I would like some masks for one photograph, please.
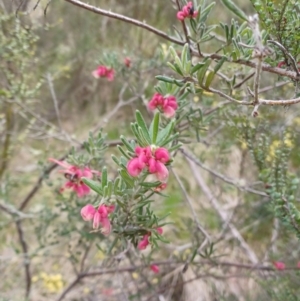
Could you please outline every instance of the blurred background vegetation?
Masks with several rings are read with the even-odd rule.
[[[31,300],[58,300],[60,294],[73,280],[85,255],[90,265],[103,268],[111,267],[115,254],[106,255],[113,241],[95,236],[81,220],[79,209],[86,203],[67,193],[62,195],[58,191],[63,182],[62,177],[42,173],[47,169],[49,157],[59,158],[67,154],[71,148],[79,149],[82,142],[87,139],[90,131],[106,133],[107,144],[112,143],[122,135],[131,135],[129,125],[137,108],[151,119],[144,105],[153,94],[156,74],[172,74],[166,65],[170,43],[140,28],[91,13],[63,1],[41,1],[35,10],[36,1],[1,0],[0,5],[0,136],[0,209],[0,272],[0,300],[23,300],[27,284],[24,278],[24,265],[30,259]],[[208,93],[189,97],[190,102],[203,112],[199,143],[193,132],[189,147],[204,164],[235,181],[239,185],[266,193],[271,177],[297,196],[300,158],[299,151],[299,106],[261,108],[258,119],[251,118],[251,109],[229,105],[210,113],[221,100]],[[220,274],[217,266],[197,266],[195,270],[183,273],[171,265],[164,265],[161,276],[145,272],[128,272],[121,280],[117,277],[90,278],[79,285],[67,296],[65,300],[146,300],[144,296],[158,300],[160,291],[170,286],[168,300],[299,300],[299,272],[293,270],[275,274],[270,271],[259,271],[253,274],[251,269],[239,277],[226,279],[227,274],[240,274],[239,267],[224,268]],[[219,202],[220,210],[232,217],[232,222],[263,263],[282,261],[293,267],[297,265],[300,250],[298,239],[279,217],[281,213],[268,197],[245,191],[209,173],[202,173],[205,180]],[[168,197],[157,199],[156,210],[162,215],[170,212],[165,234],[170,243],[161,245],[154,255],[155,260],[175,259],[186,261],[201,241],[201,233],[192,226],[193,219],[177,182],[174,176],[165,193]],[[213,257],[236,263],[247,263],[247,258],[240,248],[240,242],[233,238],[197,182],[192,176],[188,162],[183,157],[177,156],[174,168],[192,199],[200,221],[210,233],[224,233],[214,247]],[[176,18],[175,2],[158,0],[154,1],[90,0],[90,4],[148,23],[170,34],[182,30]],[[109,61],[117,71],[115,81],[97,80],[90,75],[98,65]],[[289,98],[294,95],[294,85],[290,83],[264,94],[266,99]],[[232,14],[217,3],[207,23],[231,22]],[[273,75],[262,78],[261,87],[272,86],[285,79]],[[42,175],[43,186],[27,204],[26,197]],[[110,147],[98,163],[114,168],[109,155],[117,151]],[[238,4],[248,14],[255,13],[251,2],[239,0]],[[205,52],[214,52],[217,44],[214,40],[203,45]],[[233,66],[227,72],[237,74],[245,72],[247,67]],[[136,101],[116,108],[121,97],[125,102],[134,97]],[[126,56],[132,60],[130,69],[123,64]],[[26,241],[28,255],[24,255],[23,237]],[[300,201],[296,197],[293,203],[297,209]],[[275,166],[281,172],[280,177],[275,173]],[[205,275],[192,282],[199,273]],[[182,282],[189,283],[183,288]],[[128,298],[123,296],[125,290]]]

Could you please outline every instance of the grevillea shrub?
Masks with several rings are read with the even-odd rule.
[[[300,234],[299,187],[299,125],[298,108],[300,100],[299,45],[299,24],[300,2],[293,0],[209,1],[199,0],[103,2],[97,3],[101,8],[76,0],[67,0],[48,5],[75,9],[81,21],[74,27],[75,13],[64,16],[70,23],[68,28],[60,27],[60,45],[48,45],[57,41],[39,33],[40,43],[25,17],[1,16],[0,59],[1,73],[0,101],[4,119],[1,123],[0,206],[3,219],[0,238],[4,241],[2,270],[5,277],[0,285],[0,299],[9,300],[78,300],[197,300],[299,300],[300,292],[298,282],[300,251],[298,247]],[[31,173],[26,160],[31,154],[41,162]],[[77,38],[84,44],[82,52],[77,52]],[[83,142],[77,137],[85,135],[87,126],[90,134]],[[81,34],[75,30],[78,25],[86,30]],[[44,99],[50,95],[53,108]],[[42,140],[38,147],[30,139]],[[19,3],[16,14],[26,6]],[[24,279],[20,280],[20,266],[23,270]],[[26,291],[16,295],[15,289]],[[71,127],[66,116],[74,122]],[[74,133],[65,130],[74,127]],[[21,142],[27,143],[24,149]]]

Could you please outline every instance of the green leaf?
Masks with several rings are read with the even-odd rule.
[[[149,139],[145,137],[144,133],[141,128],[142,127],[138,127],[139,136],[142,142],[142,146],[147,146],[151,144],[151,140],[149,135]]]
[[[97,182],[88,178],[82,177],[81,179],[84,183],[85,184],[98,194],[102,196],[103,195],[102,186],[100,182]]]
[[[201,63],[197,63],[196,65],[192,67],[191,74],[194,74],[196,72],[206,64],[202,62]]]
[[[137,122],[143,133],[145,138],[149,143],[150,145],[151,143],[151,141],[149,133],[148,128],[144,119],[141,113],[139,112],[141,111],[136,110],[136,118]]]
[[[231,11],[236,15],[242,19],[246,21],[248,21],[248,18],[244,12],[238,7],[237,7],[235,3],[230,0],[221,0],[222,3]]]
[[[173,66],[174,66],[175,70],[174,71],[182,76],[183,76],[183,73],[181,69],[176,62],[175,62]],[[174,81],[176,79],[173,79],[173,83]]]
[[[215,4],[215,2],[213,2],[207,6],[202,12],[201,10],[200,23],[202,23],[206,22],[207,17],[211,11]]]
[[[102,170],[101,181],[102,185],[102,189],[105,189],[103,188],[107,185],[108,177],[107,172],[107,168],[105,167],[104,166]]]
[[[179,57],[178,56],[175,50],[171,45],[169,48],[170,53],[172,56],[175,61],[175,57]]]
[[[107,196],[110,197],[111,197],[113,189],[113,184],[111,180],[109,180],[107,186]]]
[[[134,153],[135,152],[132,146],[126,139],[122,134],[120,138],[122,142],[130,152]]]
[[[129,154],[126,153],[123,148],[119,145],[117,145],[118,150],[122,153],[124,157],[128,159],[128,160],[132,158],[130,157]]]
[[[158,181],[154,182],[144,182],[139,184],[144,187],[151,188],[156,187],[162,183]]]
[[[197,76],[199,85],[202,86],[202,82],[206,72],[211,62],[211,59],[207,59],[205,62],[204,66],[199,70]]]
[[[174,83],[174,78],[167,77],[167,76],[158,75],[154,77],[157,79],[157,80],[169,83]]]
[[[140,136],[137,126],[138,128],[137,124],[133,123],[130,124],[130,125],[133,132],[136,138],[139,145],[142,146],[146,146],[147,144],[144,145],[143,141],[140,137]]]
[[[155,144],[156,142],[157,137],[159,129],[160,114],[157,112],[154,117],[152,121],[150,126],[150,130],[149,130],[152,143],[150,144]]]
[[[159,132],[157,139],[157,145],[160,146],[163,144],[166,139],[168,139],[172,132],[175,125],[175,120],[172,120],[166,127]]]
[[[125,169],[121,169],[119,172],[121,177],[122,177],[122,178],[130,188],[133,188],[134,186],[134,181],[130,176]]]
[[[181,56],[181,60],[183,68],[185,69],[187,63],[189,59],[188,58],[189,45],[190,44],[186,43],[183,48],[182,51]]]
[[[223,56],[218,62],[214,68],[214,73],[217,73],[222,66],[225,61],[227,61],[227,57],[225,56]]]
[[[175,66],[176,65],[171,64],[173,63],[167,62],[167,66],[168,66],[174,71],[177,73],[178,72]],[[156,76],[156,78],[157,78],[157,77]],[[159,79],[158,78],[158,80],[159,80]]]
[[[209,88],[210,85],[215,75],[216,74],[212,71],[208,71],[208,74],[206,78],[205,85],[204,84],[205,88]]]
[[[163,141],[163,142],[159,145],[163,147],[164,146],[168,144],[179,137],[179,133],[177,133],[171,136],[167,139]]]

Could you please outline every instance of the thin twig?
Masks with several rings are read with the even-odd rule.
[[[25,277],[26,285],[25,292],[25,296],[26,300],[29,296],[31,287],[31,280],[30,263],[30,259],[28,253],[28,246],[24,238],[24,233],[21,225],[22,225],[20,220],[16,222],[16,224],[19,240],[22,249],[23,257],[23,263],[25,271]]]
[[[300,80],[300,73],[298,68],[297,65],[295,58],[288,52],[286,48],[277,41],[269,40],[266,42],[271,43],[275,45],[280,48],[283,53],[289,58],[292,64],[292,66],[294,70],[299,78]]]
[[[97,14],[98,14],[126,22],[142,28],[151,32],[169,41],[182,46],[186,43],[185,42],[174,38],[152,26],[148,25],[145,23],[132,18],[127,17],[123,15],[104,10],[77,0],[63,0],[65,1]],[[285,76],[295,80],[297,79],[297,74],[294,72],[270,66],[266,64],[262,64],[262,70],[282,76]],[[199,57],[212,58],[210,59],[220,60],[223,56],[215,53],[211,54],[205,54],[203,53],[199,54],[198,50],[192,48],[192,55]],[[237,64],[248,66],[252,68],[256,68],[255,62],[241,59],[236,60],[232,60],[231,62]]]
[[[102,269],[97,271],[85,272],[79,274],[66,288],[63,292],[58,298],[57,301],[63,300],[66,296],[82,279],[86,278],[112,274],[118,273],[133,272],[140,269],[149,267],[149,265],[142,264],[140,265],[135,265],[124,267],[119,267],[107,269]],[[201,260],[193,262],[196,265],[209,265],[219,267],[234,267],[244,269],[251,271],[261,271],[280,272],[282,271],[277,271],[274,267],[262,265],[254,264],[248,264],[228,262],[224,261]],[[176,265],[182,265],[185,261],[177,261],[168,260],[164,261],[151,262],[152,264],[160,266],[163,265],[167,266]],[[286,267],[285,271],[286,270],[291,270],[295,271],[299,268],[295,267]],[[211,274],[206,273],[200,276],[203,277],[211,277]],[[228,278],[228,276],[220,276],[219,279],[224,279]]]
[[[214,196],[202,177],[201,173],[197,170],[194,162],[187,158],[186,159],[190,166],[190,168],[199,186],[208,199],[211,203],[214,208],[219,215],[222,220],[223,223],[227,223],[228,219],[227,214],[223,211],[222,211],[219,203],[215,197]],[[241,246],[245,251],[248,256],[249,260],[254,264],[258,264],[259,261],[256,255],[249,245],[246,242],[240,233],[237,229],[232,223],[228,223],[228,226],[232,233],[235,238],[240,242]]]
[[[120,14],[114,13],[113,12],[102,9],[77,0],[63,0],[65,1],[97,14],[98,14],[126,22],[142,28],[147,30],[169,41],[179,45],[183,45],[186,43],[183,41],[181,41],[170,36],[164,32],[159,30],[156,28],[149,25],[144,22],[139,21],[135,19],[130,18]]]
[[[216,177],[229,184],[233,185],[237,188],[243,191],[245,191],[258,195],[266,197],[269,197],[266,193],[247,187],[241,185],[235,180],[227,177],[210,168],[205,165],[199,160],[196,158],[185,149],[181,147],[180,151],[182,154],[192,161],[197,165],[203,169],[210,173]]]
[[[205,241],[210,242],[211,242],[211,240],[210,236],[207,232],[201,225],[199,221],[195,210],[193,206],[192,201],[189,196],[182,182],[177,174],[174,170],[175,169],[171,169],[172,172],[175,178],[178,183],[183,194],[188,205],[193,216],[194,221],[197,226],[198,229],[202,232],[205,237]],[[206,243],[203,246],[203,248],[206,244]]]

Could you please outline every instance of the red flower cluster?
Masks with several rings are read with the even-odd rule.
[[[89,194],[90,190],[90,188],[82,182],[81,178],[84,177],[88,178],[92,178],[94,173],[95,174],[100,174],[100,172],[91,169],[87,167],[81,168],[71,165],[66,162],[57,160],[52,158],[49,158],[49,162],[50,161],[59,165],[63,167],[65,169],[58,171],[64,173],[65,176],[68,180],[65,184],[61,189],[62,192],[65,188],[70,188],[74,190],[77,194],[78,197],[82,197],[85,195]]]
[[[128,173],[132,176],[137,177],[146,167],[149,173],[155,174],[158,180],[162,182],[166,182],[168,178],[169,173],[167,167],[164,165],[170,160],[170,156],[167,149],[159,147],[160,148],[151,148],[150,146],[144,147],[136,146],[135,151],[136,157],[128,161],[127,166]]]
[[[198,11],[195,11],[193,5],[193,4],[190,0],[187,5],[183,6],[182,10],[177,13],[177,19],[181,21],[182,21],[186,18],[194,18],[198,15]]]
[[[115,72],[113,68],[109,68],[105,66],[101,65],[97,67],[97,69],[92,72],[92,75],[96,78],[105,77],[109,80],[107,81],[113,81],[114,79]]]
[[[164,112],[164,115],[169,118],[172,118],[175,114],[176,111],[178,107],[177,101],[175,97],[173,96],[163,97],[161,94],[157,93],[156,92],[148,104],[148,108],[151,110],[155,110],[157,108]]]
[[[102,233],[105,235],[109,235],[111,231],[111,224],[108,215],[114,211],[115,207],[114,205],[100,205],[96,210],[93,205],[89,204],[88,204],[81,209],[81,215],[84,220],[87,221],[93,220],[93,227],[94,229],[98,229],[101,224],[102,228]]]
[[[146,249],[150,242],[149,241],[149,237],[151,236],[151,232],[147,233],[147,234],[143,236],[142,240],[139,242],[138,247],[139,250],[143,250]],[[159,233],[158,234],[162,235],[163,231],[163,229],[159,227],[155,230]]]

